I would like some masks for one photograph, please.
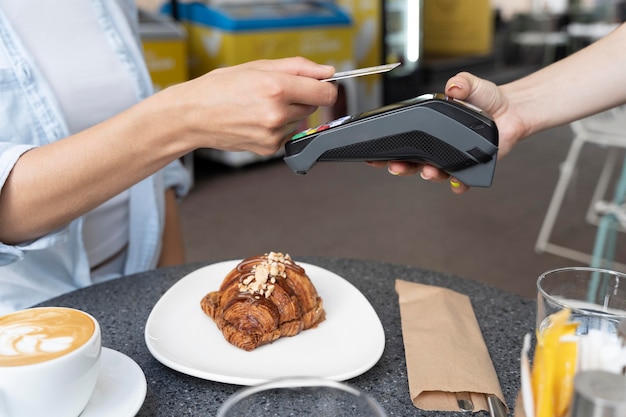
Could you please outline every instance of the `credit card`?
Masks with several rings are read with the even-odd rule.
[[[363,76],[387,72],[388,72],[402,64],[398,62],[399,63],[388,64],[370,67],[340,72],[335,73],[331,78],[324,79],[320,81],[334,81],[336,80]]]

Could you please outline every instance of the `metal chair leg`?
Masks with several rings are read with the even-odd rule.
[[[626,199],[626,159],[623,164],[621,174],[615,189],[612,209],[603,214],[600,218],[593,251],[591,266],[599,267],[603,266],[608,267],[612,267],[615,259],[615,250],[618,230],[624,227],[620,223],[619,213],[615,210],[625,210],[623,206]]]

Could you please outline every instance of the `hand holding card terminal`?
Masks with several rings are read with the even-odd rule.
[[[498,148],[498,131],[494,121],[476,107],[440,94],[426,94],[417,97],[353,116],[347,116],[297,134],[286,144],[284,161],[295,173],[304,174],[319,161],[364,161],[399,160],[430,164],[454,176],[468,186],[489,187],[492,183]]]

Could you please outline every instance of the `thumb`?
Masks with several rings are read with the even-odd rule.
[[[503,107],[503,98],[497,86],[491,82],[466,72],[462,72],[450,78],[446,84],[445,91],[448,96],[461,100],[466,101],[478,107],[492,115]]]
[[[445,93],[449,96],[458,99],[462,100],[466,100],[475,88],[474,85],[476,83],[477,77],[469,73],[465,72],[461,72],[450,78],[447,82],[445,88]]]

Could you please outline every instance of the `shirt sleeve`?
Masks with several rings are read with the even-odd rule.
[[[180,199],[187,195],[191,187],[191,176],[188,170],[185,168],[180,160],[175,160],[169,164],[163,169],[165,189],[174,188],[177,198]]]
[[[23,258],[25,251],[45,248],[55,243],[61,239],[65,239],[66,232],[66,226],[39,239],[14,245],[10,245],[0,242],[0,266],[6,265],[19,260]],[[17,161],[25,152],[35,147],[35,145],[19,144],[0,142],[0,194],[9,175]]]

